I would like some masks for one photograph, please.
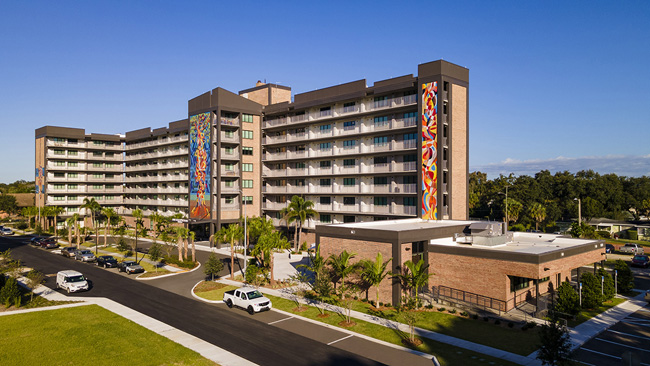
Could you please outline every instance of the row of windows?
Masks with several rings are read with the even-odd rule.
[[[111,184],[105,184],[107,185],[99,184],[96,184],[92,185],[93,190],[94,189],[114,189],[115,185]],[[57,190],[66,188],[66,184],[53,184],[53,189]],[[69,189],[78,189],[78,185],[76,184],[68,184],[67,187]]]
[[[389,123],[392,118],[389,116],[381,116],[377,117],[374,117],[373,122],[376,127],[383,126]],[[344,130],[354,129],[357,121],[347,121],[343,123]],[[325,124],[319,126],[320,131],[325,132],[329,132],[332,128],[332,124],[331,123]],[[405,113],[401,116],[405,119],[414,118],[417,116],[416,112],[408,112],[410,113]],[[304,132],[304,129],[301,130]]]
[[[113,179],[115,175],[111,174],[95,173],[95,174],[88,175],[94,178],[100,178]],[[64,178],[66,177],[66,173],[54,173],[54,177],[57,178]],[[67,173],[67,177],[70,178],[78,178],[80,174],[76,173]]]
[[[389,201],[387,197],[374,197],[374,205],[383,206],[387,206]],[[350,196],[344,196],[343,199],[343,205],[355,205],[358,197]],[[403,206],[415,206],[416,197],[403,197]],[[319,199],[319,203],[323,205],[327,205],[332,203],[332,197],[328,196],[321,196]]]
[[[252,123],[253,121],[253,115],[249,114],[242,114],[242,121],[244,122],[248,122]]]
[[[251,130],[243,130],[242,133],[242,138],[247,139],[253,139],[253,131]]]
[[[105,196],[101,195],[97,195],[93,196],[88,196],[98,201],[101,200],[113,200],[118,196],[108,195]],[[54,196],[52,197],[54,201],[66,201],[66,197],[67,196]],[[74,201],[79,200],[79,196],[73,195],[69,195],[67,198],[68,201]]]
[[[106,153],[95,151],[91,153],[89,151],[89,155],[91,155],[94,157],[102,157],[113,158],[116,154],[112,152],[106,152]],[[64,155],[66,154],[66,150],[55,149],[53,152],[54,155]],[[67,155],[72,156],[78,156],[78,150],[67,150]]]
[[[243,196],[242,199],[243,204],[248,205],[254,204],[253,203],[253,196]],[[224,203],[227,204],[234,204],[237,202],[236,201],[235,197],[228,197],[224,198]]]
[[[242,154],[245,155],[253,155],[253,148],[251,147],[242,147]],[[234,154],[235,148],[233,147],[225,147],[225,153],[229,155],[230,155]]]

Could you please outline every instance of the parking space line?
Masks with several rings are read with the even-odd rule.
[[[621,320],[622,323],[630,324],[639,326],[650,327],[650,321],[648,320]]]
[[[642,308],[643,309],[638,309],[638,311],[646,312],[650,312],[650,310]]]
[[[601,338],[595,338],[595,339],[600,341],[609,343],[617,345],[634,349],[650,353],[650,350],[640,348],[624,344],[617,342],[612,341],[603,339]]]
[[[584,361],[577,360],[575,359],[571,359],[571,361],[580,363],[581,364],[587,366],[596,366],[596,365],[584,362]]]
[[[293,319],[295,317],[289,317],[282,319],[278,320],[268,323],[268,325],[273,325],[273,324],[281,322],[289,319]]]
[[[600,352],[584,348],[581,348],[582,350],[598,354],[605,356],[606,356],[617,359],[621,359],[621,357],[619,357],[615,356]]]
[[[650,340],[650,337],[642,336],[640,336],[632,334],[621,332],[609,329],[607,330],[610,332],[611,332],[622,335],[637,338]]]
[[[327,343],[327,345],[331,345],[340,341],[344,340],[348,338],[353,337],[352,333],[351,335],[349,335],[345,337],[339,339],[331,342],[329,343]]]

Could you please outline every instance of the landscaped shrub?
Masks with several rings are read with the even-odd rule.
[[[425,307],[425,308],[431,310],[429,309],[433,309],[433,304],[427,304]]]
[[[508,230],[513,231],[523,232],[526,231],[526,227],[522,224],[515,224],[508,227]]]
[[[379,306],[382,307],[384,305],[383,302],[379,302]]]
[[[609,238],[611,237],[611,233],[609,231],[603,230],[598,230],[596,232],[600,238],[610,239]]]
[[[630,240],[638,240],[638,234],[637,230],[627,230],[627,235]]]
[[[614,280],[608,271],[602,268],[597,271],[597,276],[602,280],[603,276],[605,280],[601,283],[602,289],[604,293],[604,300],[610,300],[614,298],[615,292],[615,287]]]
[[[446,309],[447,308],[441,307],[437,309],[439,312],[444,312]]]
[[[14,277],[9,277],[5,282],[5,283],[0,291],[0,302],[4,304],[6,308],[10,307],[12,303],[20,304],[20,299],[16,300],[17,297],[20,298],[21,294],[18,283]]]
[[[536,322],[531,321],[527,323],[529,329],[530,328],[534,328],[538,325],[537,324]]]
[[[450,309],[449,312],[451,314],[455,314],[457,312],[456,309]]]
[[[467,317],[469,314],[465,311],[464,311],[459,314],[462,316]]]
[[[603,299],[601,293],[601,284],[600,278],[598,278],[591,273],[587,272],[581,274],[580,281],[583,285],[582,286],[582,308],[589,309],[593,309],[598,307],[602,305]]]
[[[24,230],[28,228],[28,224],[24,221],[21,221],[17,223],[16,228],[20,230]]]
[[[489,320],[489,317],[485,316],[484,318],[483,316],[483,320],[486,322],[490,321]]]
[[[188,269],[194,268],[195,264],[195,263],[190,260],[183,261],[179,261],[177,257],[171,256],[165,256],[161,262],[164,263],[174,264],[180,267],[185,268],[190,268]]]
[[[565,281],[558,287],[557,292],[557,299],[554,306],[554,310],[557,312],[572,315],[576,315],[580,310],[579,300],[579,296],[575,289],[571,286],[569,282]]]

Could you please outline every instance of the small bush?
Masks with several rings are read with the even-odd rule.
[[[20,304],[20,299],[16,300],[16,298],[21,298],[21,292],[18,283],[14,277],[9,277],[5,282],[4,286],[0,290],[0,302],[4,303],[5,307],[9,308],[12,303]]]
[[[379,306],[381,307],[384,306],[383,302],[379,302]]]
[[[368,301],[368,299],[364,298],[362,298],[361,301],[365,303],[369,302]]]
[[[437,309],[439,312],[444,312],[446,309],[447,308],[441,307]]]
[[[425,308],[431,310],[429,309],[433,309],[433,305],[431,304],[427,304],[425,307]]]
[[[467,317],[469,314],[465,311],[464,311],[459,314],[462,316]]]
[[[387,307],[392,307],[391,303],[385,303],[384,306]]]
[[[496,319],[494,323],[496,325],[502,324],[500,323],[502,322],[498,319]]]
[[[478,314],[474,314],[473,316],[472,314],[472,318],[475,320],[478,320],[479,317]]]
[[[510,328],[513,328],[514,327],[514,323],[512,322],[508,322],[507,326]]]
[[[456,309],[450,309],[449,312],[451,314],[455,314],[457,312]]]
[[[190,260],[183,261],[179,261],[178,258],[171,256],[165,256],[161,262],[163,263],[167,263],[174,264],[180,267],[189,269],[194,268],[195,264],[195,263]]]
[[[28,228],[28,224],[24,221],[21,221],[17,223],[16,228],[20,230],[24,230]]]
[[[374,307],[375,305],[375,301],[373,300],[369,300],[369,304]]]
[[[358,300],[358,296],[355,295],[353,298],[355,301]]]

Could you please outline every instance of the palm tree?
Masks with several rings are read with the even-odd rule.
[[[51,213],[51,207],[49,206],[45,206],[41,208],[41,216],[45,219],[43,220],[42,229],[46,232],[49,226],[49,217],[51,216],[50,211]]]
[[[536,231],[538,230],[538,226],[540,222],[544,221],[546,217],[546,210],[544,206],[540,203],[539,202],[535,202],[530,206],[529,211],[529,213],[531,217],[535,220],[536,226]]]
[[[96,227],[95,218],[97,212],[101,212],[102,206],[93,198],[88,199],[87,197],[83,199],[83,204],[79,207],[87,210],[90,210],[92,227],[95,232],[95,251],[97,255],[97,251],[98,252],[97,248],[98,240],[98,231]]]
[[[31,218],[37,216],[38,211],[37,207],[33,206],[28,206],[30,207],[24,207],[22,210],[22,215],[28,218],[28,229],[32,230],[31,229]]]
[[[111,226],[118,216],[115,210],[112,207],[102,208],[102,213],[106,218],[106,228],[104,238],[104,244],[106,247],[107,243],[107,239],[108,233],[110,233]]]
[[[331,255],[328,259],[328,263],[332,268],[335,277],[333,280],[335,290],[338,279],[341,279],[343,285],[345,285],[345,281],[347,276],[352,273],[357,269],[359,264],[350,262],[356,255],[356,253],[350,253],[345,250],[338,255]]]
[[[73,220],[74,220],[76,236],[77,236],[77,249],[81,248],[80,247],[81,239],[80,231],[79,222],[82,218],[81,217],[78,213],[76,213],[72,215]]]
[[[72,216],[65,220],[68,228],[68,242],[71,246],[72,244],[72,239],[73,227],[75,224],[75,220],[74,216]]]
[[[178,256],[179,261],[183,261],[184,260],[183,253],[183,248],[185,240],[187,239],[189,230],[185,228],[181,227],[176,227],[175,229],[177,238],[177,242]]]
[[[192,231],[189,231],[188,236],[188,238],[191,244],[192,262],[196,262],[196,258],[195,239],[196,233]]]
[[[138,235],[139,229],[143,226],[143,222],[144,223],[142,210],[138,209],[136,209],[132,211],[132,215],[134,219],[135,223],[134,225],[135,229],[135,235],[134,250],[135,260],[137,263],[137,251]]]
[[[260,236],[255,249],[260,248],[259,250],[264,253],[264,257],[268,259],[269,268],[270,272],[270,282],[273,286],[275,283],[273,272],[274,264],[273,256],[273,252],[277,249],[286,249],[290,247],[290,244],[286,238],[281,233],[276,231],[266,232]]]
[[[299,245],[301,241],[302,227],[305,222],[318,216],[318,212],[313,209],[314,204],[311,200],[306,200],[302,197],[294,195],[291,200],[290,204],[285,208],[280,211],[288,225],[292,222],[296,222],[296,235],[294,235],[294,244],[295,250],[299,250]]]
[[[51,213],[54,217],[54,235],[56,238],[57,234],[57,226],[58,216],[64,213],[65,211],[62,207],[56,206],[52,206],[50,209],[50,215]]]
[[[237,224],[232,224],[221,228],[215,235],[219,241],[224,242],[230,242],[231,248],[231,279],[234,279],[234,244],[235,240],[241,240],[243,237],[243,229]]]
[[[247,228],[250,241],[248,242],[249,244],[256,243],[259,238],[262,234],[267,233],[274,232],[275,228],[272,220],[264,217],[253,217],[248,219]]]
[[[151,222],[154,228],[154,237],[155,239],[158,235],[158,227],[159,229],[158,223],[165,217],[160,214],[156,212],[153,212],[153,213],[149,215],[150,222]]]
[[[393,259],[391,258],[384,262],[382,255],[379,251],[375,260],[376,261],[365,260],[361,262],[362,268],[361,277],[371,286],[375,286],[376,290],[376,308],[380,307],[379,306],[379,285],[389,273],[386,269],[387,269],[388,263]]]
[[[508,221],[511,222],[517,222],[523,206],[520,202],[512,198],[508,198],[507,201],[507,213]]]
[[[421,258],[420,261],[416,264],[409,260],[404,263],[402,270],[402,274],[393,275],[400,280],[405,292],[409,292],[411,290],[415,290],[415,296],[416,304],[419,303],[418,293],[420,288],[424,287],[427,284],[429,277],[433,275],[428,272],[429,265]]]

